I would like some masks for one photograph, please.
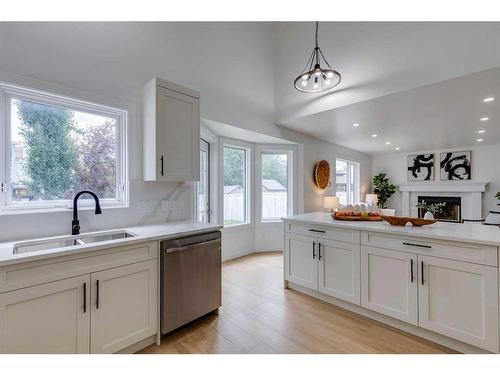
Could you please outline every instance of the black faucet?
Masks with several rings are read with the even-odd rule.
[[[95,202],[95,214],[102,214],[102,211],[100,205],[99,199],[96,194],[90,191],[88,191],[84,190],[77,193],[74,198],[73,203],[73,212],[72,231],[72,235],[76,235],[80,234],[80,227],[78,217],[78,206],[77,202],[80,196],[84,194],[89,194],[94,198]]]

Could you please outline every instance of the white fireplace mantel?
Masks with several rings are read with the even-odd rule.
[[[417,183],[409,183],[399,185],[399,189],[402,194],[402,216],[419,216],[416,207],[419,193],[424,193],[436,196],[457,196],[461,198],[462,212],[462,218],[475,220],[482,219],[482,194],[486,189],[488,182],[483,182],[458,181],[456,182],[439,182]]]

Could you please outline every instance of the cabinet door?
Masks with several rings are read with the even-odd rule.
[[[318,247],[319,273],[319,279],[318,290],[323,293],[358,305],[360,304],[360,245],[336,241],[320,240]]]
[[[285,254],[285,279],[289,281],[308,288],[317,290],[318,283],[317,258],[317,239],[312,237],[293,235],[286,235]]]
[[[199,179],[199,99],[171,90],[162,87],[158,87],[157,96],[157,122],[156,137],[157,159],[157,179],[169,181],[195,181]]]
[[[362,246],[361,249],[361,306],[409,323],[418,324],[417,313],[417,257],[415,254]]]
[[[92,292],[91,350],[92,353],[114,353],[152,335],[157,332],[157,260],[151,260],[143,262],[107,270],[91,274]]]
[[[90,315],[90,275],[85,275],[0,294],[0,353],[89,353]]]
[[[476,346],[492,351],[498,352],[498,268],[426,256],[419,256],[419,326]],[[423,266],[423,279],[422,276],[422,264]]]

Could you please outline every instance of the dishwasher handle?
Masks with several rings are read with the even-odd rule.
[[[179,247],[175,247],[164,249],[165,254],[166,253],[171,253],[183,251],[190,249],[194,249],[199,247],[203,247],[218,243],[220,245],[221,241],[219,237],[218,239],[211,240],[199,243],[192,244],[184,246]]]

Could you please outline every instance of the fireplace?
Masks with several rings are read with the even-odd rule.
[[[437,196],[418,196],[418,203],[424,201],[431,204],[436,203],[445,203],[445,205],[440,213],[436,213],[434,216],[437,220],[447,222],[455,222],[460,223],[462,218],[461,215],[461,197]],[[418,209],[418,217],[423,218],[425,213],[423,209]]]

